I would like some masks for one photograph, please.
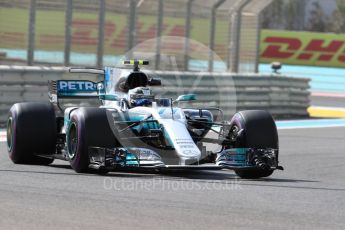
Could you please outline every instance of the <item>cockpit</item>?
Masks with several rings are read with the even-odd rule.
[[[156,99],[149,86],[161,86],[161,79],[149,78],[147,74],[141,71],[138,66],[140,64],[148,64],[148,62],[138,61],[133,61],[126,63],[134,66],[133,70],[131,71],[127,69],[120,69],[114,68],[105,70],[107,82],[106,83],[106,94],[117,95],[124,100],[128,108],[131,108],[139,106],[145,106],[150,107],[155,102],[158,107],[166,107],[171,106],[171,99],[167,98],[160,99]]]

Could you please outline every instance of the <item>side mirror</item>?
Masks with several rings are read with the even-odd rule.
[[[98,82],[97,85],[97,91],[100,93],[104,93],[105,89],[104,83],[102,82]]]
[[[184,95],[180,95],[175,101],[176,102],[186,101],[184,102],[188,101],[192,101],[197,99],[196,98],[195,94],[188,94]]]
[[[152,78],[150,80],[149,78],[148,85],[151,86],[161,86],[162,85],[161,80],[162,79],[158,79]]]

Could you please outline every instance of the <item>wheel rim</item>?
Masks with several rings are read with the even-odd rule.
[[[74,122],[70,127],[68,139],[68,155],[70,159],[73,159],[76,155],[77,152],[78,138],[77,128]]]
[[[11,116],[8,120],[7,125],[7,145],[8,151],[11,151],[13,147],[13,131],[12,122],[12,118]]]
[[[238,137],[238,133],[240,130],[240,129],[237,125],[233,125],[230,130],[229,137],[231,140],[232,141],[236,141],[237,137]]]

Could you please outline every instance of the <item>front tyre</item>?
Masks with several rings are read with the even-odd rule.
[[[278,141],[278,134],[276,126],[274,121],[271,115],[267,111],[255,110],[250,110],[246,111],[242,111],[235,114],[230,123],[231,130],[230,133],[231,138],[235,136],[236,137],[239,131],[243,130],[242,132],[236,140],[235,148],[250,148],[265,149],[267,148],[278,149],[279,146]],[[235,173],[242,178],[250,179],[270,176],[274,170],[270,169],[262,169],[257,168],[253,169],[241,169],[235,170]]]
[[[68,155],[71,167],[78,173],[83,173],[89,171],[89,166],[90,162],[89,157],[89,147],[93,147],[112,148],[119,146],[116,138],[112,131],[109,123],[106,109],[96,108],[80,108],[72,113],[67,134],[67,147]]]
[[[56,139],[57,133],[55,113],[54,109],[51,104],[45,103],[17,103],[12,106],[9,112],[7,123],[7,147],[10,159],[16,164],[28,164],[47,165],[52,163],[54,159],[52,158],[45,158],[37,155],[50,155],[55,153],[56,145]]]

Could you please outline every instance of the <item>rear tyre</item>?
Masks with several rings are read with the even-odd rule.
[[[89,172],[89,164],[90,164],[88,147],[92,147],[113,148],[119,146],[118,142],[114,134],[108,121],[107,110],[99,108],[81,108],[72,113],[70,123],[67,134],[67,147],[70,164],[73,169],[78,173],[82,173]],[[100,173],[104,173],[101,170]]]
[[[236,131],[237,132],[243,129],[243,134],[239,135],[242,136],[236,140],[235,148],[269,148],[278,149],[279,146],[278,141],[278,135],[276,126],[274,121],[272,117],[268,112],[259,110],[249,110],[247,111],[242,111],[235,114],[230,123],[231,127],[230,135],[237,135]],[[242,178],[252,179],[257,178],[270,176],[274,170],[268,169],[240,169],[235,171],[235,173]]]
[[[57,133],[55,113],[54,109],[51,104],[45,103],[17,103],[12,106],[9,112],[7,124],[7,147],[10,159],[16,164],[29,164],[46,165],[50,164],[55,160],[52,158],[45,158],[37,155],[47,155],[54,154],[56,149],[56,139]]]

